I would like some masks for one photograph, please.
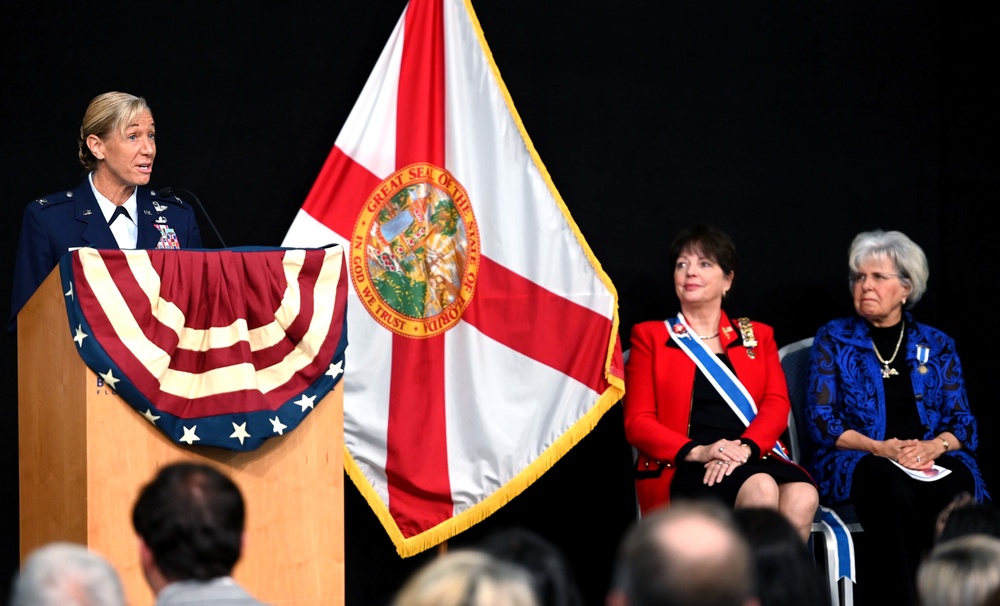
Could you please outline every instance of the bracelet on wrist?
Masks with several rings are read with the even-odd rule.
[[[948,453],[950,449],[950,445],[948,441],[943,437],[938,436],[940,437],[937,438],[943,443],[944,447],[944,453]]]

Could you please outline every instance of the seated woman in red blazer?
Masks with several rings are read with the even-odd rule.
[[[745,318],[730,320],[721,305],[734,280],[737,253],[732,239],[723,231],[708,224],[681,231],[671,246],[670,257],[681,313],[672,319],[639,323],[632,330],[630,355],[626,366],[625,429],[627,440],[639,451],[636,485],[640,508],[644,513],[669,502],[671,498],[715,498],[735,507],[766,507],[777,509],[791,521],[804,541],[808,538],[818,503],[818,492],[808,473],[790,461],[778,439],[787,426],[790,402],[771,327]]]

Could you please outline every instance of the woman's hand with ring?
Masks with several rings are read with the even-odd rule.
[[[738,463],[742,463],[746,461],[746,448],[737,440],[728,440],[722,439],[707,445],[699,445],[692,448],[685,459],[686,461],[706,463],[711,463],[717,460],[723,462]]]
[[[705,470],[705,475],[702,482],[708,486],[712,486],[722,481],[726,476],[730,475],[732,471],[738,464],[727,461],[719,460],[708,461],[704,464]]]
[[[902,440],[895,438],[891,438],[880,442],[876,441],[872,450],[873,454],[891,459],[903,465],[903,459],[906,448],[912,448],[917,444],[917,440]]]
[[[932,441],[906,440],[900,449],[897,461],[901,466],[916,470],[923,470],[930,469],[934,464],[934,449],[937,445]]]
[[[724,462],[735,463],[742,463],[746,461],[746,448],[737,440],[725,440],[723,439],[711,444],[714,449],[713,457]]]
[[[711,444],[694,446],[689,452],[685,460],[691,462],[702,462],[705,468],[704,484],[711,486],[719,482],[725,477],[731,474],[733,469],[747,460],[747,448],[737,440],[720,439]]]

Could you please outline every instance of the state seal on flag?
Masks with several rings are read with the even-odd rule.
[[[419,163],[403,167],[381,182],[369,195],[359,215],[352,234],[350,275],[360,301],[371,316],[381,325],[399,335],[414,338],[428,338],[445,332],[458,322],[474,294],[480,261],[480,239],[470,200],[463,186],[446,170],[428,163]]]

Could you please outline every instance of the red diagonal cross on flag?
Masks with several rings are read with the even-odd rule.
[[[579,441],[623,394],[616,292],[574,223],[526,134],[494,63],[470,3],[459,0],[412,0],[398,23],[306,201],[287,234],[284,246],[320,246],[337,241],[350,250],[352,287],[348,309],[349,339],[345,377],[345,440],[348,472],[382,521],[403,557],[444,541],[486,517],[522,491]]]

